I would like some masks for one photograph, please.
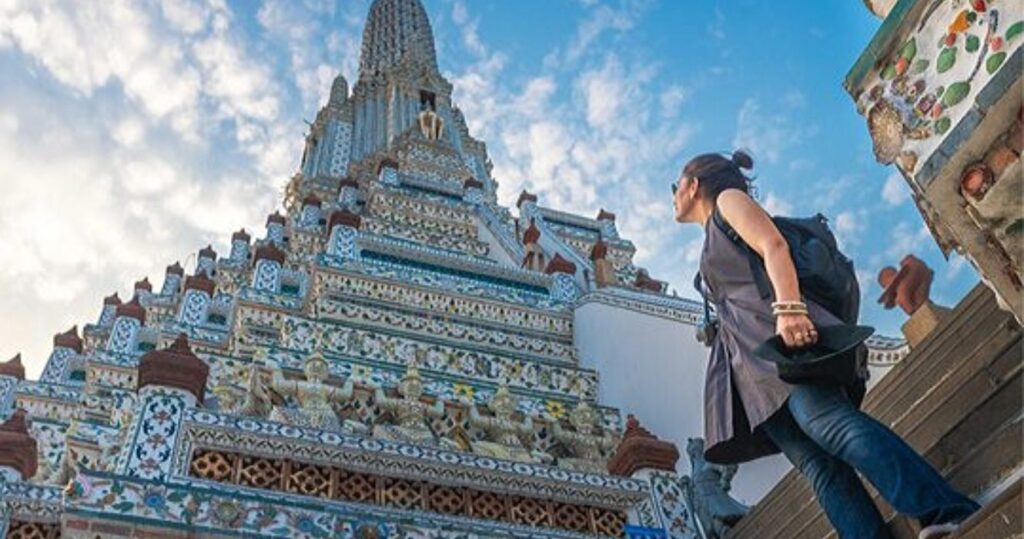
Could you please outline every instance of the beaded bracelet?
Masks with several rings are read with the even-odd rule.
[[[796,301],[787,301],[783,302],[775,302],[771,303],[773,316],[778,316],[784,314],[809,314],[806,304],[804,302]]]

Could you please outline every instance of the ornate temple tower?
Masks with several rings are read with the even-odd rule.
[[[701,432],[701,389],[705,349],[693,337],[701,306],[663,293],[666,286],[633,264],[634,244],[618,235],[614,214],[602,210],[593,218],[544,207],[539,197],[525,191],[517,201],[518,216],[498,203],[485,144],[473,138],[451,96],[452,86],[438,71],[430,22],[419,0],[376,0],[370,8],[355,87],[339,76],[307,135],[300,167],[288,186],[283,212],[268,215],[265,234],[234,233],[227,257],[202,248],[195,267],[170,266],[159,293],[142,283],[130,301],[107,298],[98,322],[58,336],[42,381],[25,380],[20,363],[0,364],[0,419],[15,418],[0,429],[14,443],[0,446],[0,536],[29,537],[213,536],[406,538],[506,537],[539,538],[628,537],[707,538],[694,508],[719,524],[725,516],[694,501],[697,494],[676,449]],[[705,479],[721,472],[695,458],[693,465]],[[621,410],[637,415],[624,426]]]

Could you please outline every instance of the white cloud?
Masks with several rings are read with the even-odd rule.
[[[688,99],[688,93],[686,89],[679,85],[673,85],[662,92],[659,98],[662,112],[664,116],[670,118],[674,117],[679,113],[681,105]]]
[[[273,63],[255,55],[229,9],[218,1],[145,4],[117,1],[96,4],[43,0],[36,2],[0,2],[0,45],[17,48],[25,60],[9,69],[0,92],[5,111],[0,114],[0,177],[4,178],[4,195],[0,201],[0,287],[9,292],[0,297],[0,311],[20,314],[0,326],[0,344],[22,343],[31,375],[40,371],[52,332],[95,319],[101,296],[126,286],[145,275],[159,284],[166,263],[184,259],[208,242],[226,252],[229,232],[243,226],[256,231],[279,200],[280,188],[297,164],[303,133],[299,112],[285,110],[289,92],[274,78]]]
[[[568,46],[565,58],[570,63],[574,62],[583,56],[594,42],[598,40],[602,34],[608,31],[615,31],[622,32],[632,29],[642,14],[651,3],[646,0],[620,0],[617,7],[613,7],[592,2],[592,8],[588,16],[579,25],[575,36]]]
[[[716,7],[714,11],[714,19],[707,24],[707,33],[713,38],[719,41],[725,40],[727,36],[725,31],[726,21],[724,13],[720,8]]]
[[[791,203],[785,200],[773,192],[768,192],[765,196],[762,205],[766,212],[770,215],[789,216],[793,215],[793,207]]]
[[[750,149],[758,157],[764,159],[770,163],[777,163],[783,156],[784,152],[801,142],[816,131],[816,127],[812,126],[802,127],[794,126],[789,118],[784,115],[765,113],[757,99],[748,98],[742,105],[737,115],[737,125],[736,132],[733,142],[734,147]]]
[[[580,79],[579,86],[585,100],[587,121],[593,127],[603,129],[613,128],[624,120],[619,113],[624,99],[629,99],[622,92],[624,75],[617,59],[611,57],[601,69],[585,72]]]
[[[208,20],[209,14],[200,3],[190,0],[161,0],[160,5],[161,10],[164,17],[171,25],[186,35],[191,35],[200,32],[205,26]]]
[[[891,230],[889,247],[884,252],[888,264],[895,264],[907,254],[921,253],[922,246],[931,244],[933,241],[926,225],[922,223],[912,224],[906,221],[901,221]]]
[[[471,18],[465,4],[462,0],[456,0],[453,4],[452,19],[460,28],[462,32],[463,42],[466,48],[472,53],[479,57],[486,56],[487,50],[482,42],[478,31],[479,19],[475,18]]]
[[[115,141],[126,147],[131,147],[137,144],[145,136],[146,130],[146,126],[140,117],[133,115],[127,115],[113,127],[111,134]]]
[[[792,89],[785,92],[782,97],[781,102],[784,106],[793,109],[803,108],[806,104],[806,98],[803,93],[796,89]]]
[[[897,206],[909,199],[909,189],[899,172],[894,172],[889,174],[883,187],[881,193],[883,199],[889,206]]]
[[[851,247],[859,244],[861,235],[864,231],[866,227],[864,221],[867,215],[866,210],[846,210],[838,214],[833,221],[833,227],[840,249],[845,251]],[[852,254],[847,252],[848,255]]]

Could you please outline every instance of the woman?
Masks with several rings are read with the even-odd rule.
[[[942,537],[956,530],[958,524],[978,508],[977,504],[953,490],[933,468],[908,445],[885,426],[858,410],[864,387],[863,379],[846,387],[835,385],[789,385],[778,378],[775,366],[751,353],[762,342],[777,333],[790,349],[816,343],[817,327],[842,323],[814,301],[803,303],[789,247],[767,214],[748,194],[749,179],[741,169],[751,170],[753,163],[748,154],[738,151],[730,158],[717,154],[705,154],[688,161],[673,189],[676,222],[702,224],[706,233],[700,264],[706,294],[715,306],[720,326],[711,347],[705,395],[706,460],[724,464],[738,463],[781,451],[810,483],[824,511],[841,538],[890,538],[885,522],[858,477],[859,471],[897,511],[918,519],[923,528],[920,538]],[[710,218],[715,210],[763,260],[777,307],[760,298],[746,255]]]

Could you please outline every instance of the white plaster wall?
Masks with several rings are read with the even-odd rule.
[[[479,217],[474,217],[475,222],[478,230],[478,239],[488,244],[489,248],[488,252],[491,259],[493,259],[503,264],[515,267],[519,267],[521,261],[516,261],[512,259],[495,235]]]
[[[689,324],[598,303],[589,303],[576,308],[574,322],[575,342],[579,349],[582,366],[599,371],[599,402],[619,408],[624,416],[629,413],[636,415],[644,427],[662,439],[674,441],[681,454],[676,470],[681,474],[689,474],[689,462],[685,452],[687,438],[703,436],[704,384],[708,350],[695,339],[695,327]],[[791,467],[780,455],[741,465],[733,484],[733,496],[744,503],[752,504],[759,500]]]

